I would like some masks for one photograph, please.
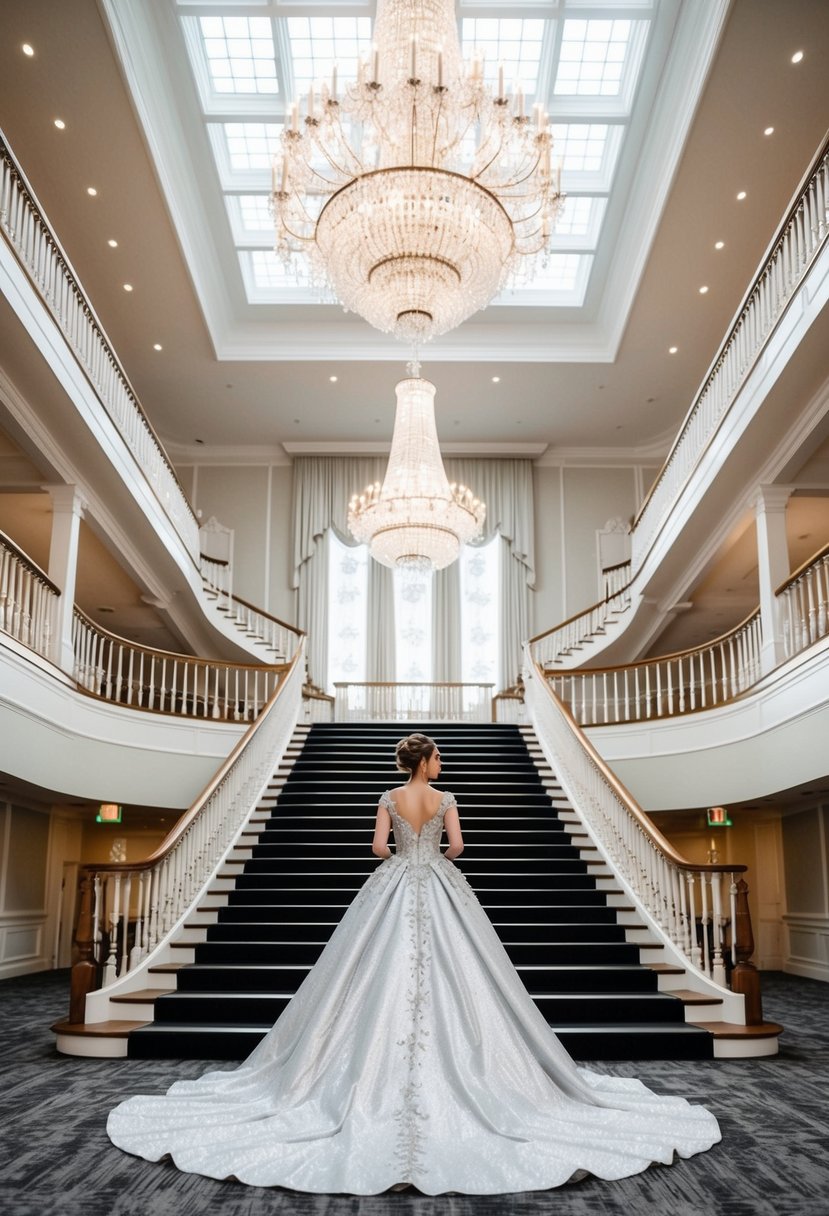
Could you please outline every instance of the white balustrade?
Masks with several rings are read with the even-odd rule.
[[[227,612],[230,608],[231,586],[231,567],[229,562],[200,554],[200,567],[205,589],[216,598],[218,607],[222,610]]]
[[[439,683],[339,682],[334,684],[335,692],[334,720],[338,722],[361,721],[448,721],[487,722],[491,720],[493,687],[492,683],[473,683],[445,682]]]
[[[125,706],[184,716],[231,721],[254,721],[286,675],[287,664],[245,665],[160,651],[141,646],[104,631],[76,608],[74,618],[73,639],[75,659],[74,676],[79,686],[93,695]]]
[[[704,646],[646,661],[601,669],[586,669],[558,673],[546,672],[548,683],[557,696],[568,705],[579,725],[597,725],[655,719],[708,709],[732,699],[760,680],[762,636],[759,609],[734,630]]]
[[[545,669],[550,668],[584,649],[585,644],[590,638],[605,634],[608,624],[618,618],[629,606],[631,602],[629,576],[631,563],[625,563],[612,570],[613,576],[605,584],[609,589],[604,599],[549,630],[531,639],[532,655]]]
[[[795,572],[777,592],[782,621],[784,651],[786,658],[793,656],[829,633],[829,544]]]
[[[125,373],[66,256],[52,232],[35,197],[0,134],[0,230],[42,298],[108,415],[134,458],[136,475],[145,478],[195,563],[199,558],[199,526],[166,453],[141,407]]]
[[[632,557],[634,574],[638,572],[659,530],[758,359],[765,344],[829,234],[829,152],[824,144],[782,225],[771,244],[758,273],[737,314],[729,332],[709,370],[656,481],[634,521],[632,533]]]
[[[329,723],[334,721],[335,703],[335,698],[312,685],[306,685],[303,689],[303,721],[307,723]]]
[[[268,653],[269,661],[276,662],[289,661],[295,653],[304,634],[303,631],[274,617],[235,595],[231,595],[229,599],[228,618],[242,632],[257,643],[261,644]]]
[[[302,647],[262,711],[201,794],[151,858],[131,864],[106,863],[85,867],[85,881],[92,897],[89,944],[101,976],[101,987],[106,987],[130,971],[161,945],[198,899],[250,816],[291,737],[301,704],[303,657]]]
[[[602,590],[606,601],[623,592],[630,581],[631,575],[631,563],[629,559],[602,570]]]
[[[60,591],[44,572],[21,551],[4,534],[0,532],[0,629],[44,657],[52,658],[51,647],[55,631],[56,611]]]
[[[549,679],[532,659],[529,650],[526,697],[536,735],[561,785],[607,862],[634,895],[641,912],[654,930],[675,947],[688,965],[699,970],[715,983],[724,986],[727,961],[736,964],[740,951],[732,929],[737,923],[737,877],[747,869],[745,865],[697,864],[682,858],[661,834],[597,753],[551,687]]]

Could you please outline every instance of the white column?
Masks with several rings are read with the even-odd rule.
[[[48,572],[50,579],[60,588],[61,594],[58,601],[53,642],[53,661],[71,676],[74,666],[72,632],[77,566],[80,518],[86,505],[76,485],[48,485],[44,487],[52,498],[52,525]]]
[[[793,488],[788,486],[760,486],[755,501],[761,622],[762,630],[761,670],[764,675],[784,660],[782,621],[774,590],[788,577],[790,571],[785,512]]]

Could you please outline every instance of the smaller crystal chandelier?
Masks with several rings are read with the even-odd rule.
[[[381,564],[415,574],[428,573],[448,566],[458,558],[462,546],[480,535],[485,516],[485,506],[468,487],[448,483],[439,447],[434,416],[435,385],[419,376],[419,363],[409,363],[410,376],[396,384],[397,405],[391,450],[384,481],[372,484],[360,495],[355,494],[349,503],[348,526],[357,541],[369,544],[371,556]]]

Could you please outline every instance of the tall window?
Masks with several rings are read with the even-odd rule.
[[[328,655],[328,685],[340,681],[364,682],[366,678],[368,551],[366,546],[349,547],[339,540],[332,529],[328,531],[329,570]]]
[[[401,682],[430,682],[432,678],[432,578],[424,576],[405,576],[396,570],[394,575],[395,595],[395,623],[396,681]]]
[[[465,546],[460,559],[461,603],[461,669],[463,682],[492,682],[497,692],[501,685],[499,650],[500,642],[500,625],[501,539],[498,533],[487,543],[480,547]]]

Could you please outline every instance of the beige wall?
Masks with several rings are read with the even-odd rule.
[[[829,981],[829,803],[821,802],[785,817],[782,826],[787,904],[785,919],[787,935],[787,953],[785,969],[793,973]]]
[[[290,623],[295,621],[295,595],[291,588],[292,537],[291,524],[292,492],[292,470],[290,465],[265,463],[239,465],[207,463],[200,465],[180,465],[176,470],[195,510],[201,513],[201,522],[206,523],[212,516],[234,532],[234,592],[254,605]]]

